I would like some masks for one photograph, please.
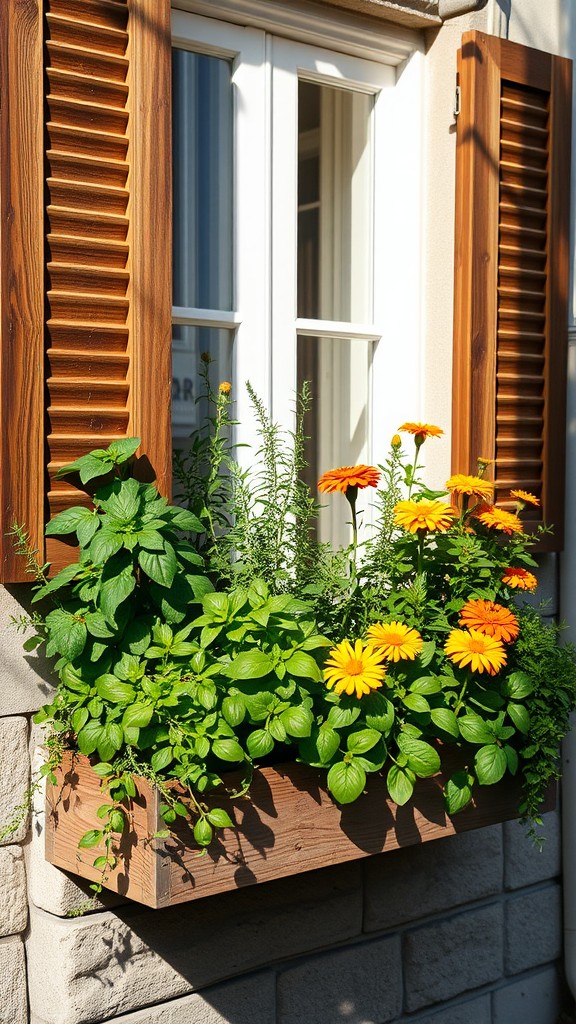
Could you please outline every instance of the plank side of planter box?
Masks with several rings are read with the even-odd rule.
[[[256,770],[249,799],[214,799],[214,805],[226,807],[237,827],[220,832],[204,856],[199,856],[187,824],[179,820],[174,836],[167,840],[152,838],[155,832],[165,827],[159,816],[159,795],[144,779],[135,779],[138,795],[129,803],[130,828],[119,839],[119,864],[105,881],[106,887],[140,903],[158,908],[419,843],[518,817],[520,782],[509,778],[495,786],[480,788],[474,804],[451,819],[444,810],[442,788],[447,777],[461,764],[458,751],[449,750],[443,758],[443,771],[433,778],[418,781],[413,799],[402,808],[388,800],[384,778],[370,775],[367,790],[355,803],[340,809],[322,786],[326,778],[320,771],[294,763]],[[106,799],[86,757],[69,753],[57,775],[57,786],[47,786],[46,857],[53,865],[94,881],[102,880],[91,864],[104,851],[100,848],[78,849],[82,834],[100,825],[95,811]],[[545,809],[553,805],[556,796],[551,793]]]

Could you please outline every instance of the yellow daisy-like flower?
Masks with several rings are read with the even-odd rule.
[[[536,496],[529,492],[519,489],[517,490],[511,490],[510,494],[514,498],[523,503],[527,503],[536,507],[540,505],[540,500]]]
[[[375,467],[360,464],[352,467],[341,467],[324,473],[318,482],[318,489],[322,492],[340,492],[345,493],[350,488],[357,488],[362,489],[368,486],[377,487],[382,472]]]
[[[397,525],[412,533],[416,533],[421,530],[443,532],[449,529],[456,515],[455,510],[447,503],[436,500],[425,499],[421,501],[405,500],[397,503],[394,509],[394,520]]]
[[[474,496],[486,500],[491,500],[493,493],[493,485],[479,476],[475,476],[462,474],[454,474],[446,483],[446,488],[458,495]]]
[[[378,623],[370,626],[367,632],[368,641],[375,647],[386,660],[397,662],[401,660],[414,660],[423,648],[423,640],[419,632],[403,623],[396,621],[388,623]]]
[[[511,588],[529,591],[534,591],[539,584],[535,575],[526,569],[519,567],[510,567],[505,569],[502,578],[502,582]]]
[[[493,637],[487,636],[475,629],[465,630],[455,630],[451,631],[444,647],[445,652],[450,659],[462,668],[470,667],[473,672],[484,673],[495,675],[503,666],[506,662],[506,654],[503,644]]]
[[[474,509],[474,516],[487,527],[503,532],[509,535],[518,532],[522,532],[523,528],[522,522],[516,514],[508,512],[495,506],[485,505]]]
[[[494,460],[479,456],[477,459],[477,463],[479,470],[481,469],[485,470],[489,465],[492,465]]]
[[[219,385],[219,392],[223,394],[227,395],[231,392],[232,386],[231,382],[226,381],[222,381]]]
[[[519,626],[517,617],[507,608],[492,601],[481,599],[467,601],[461,610],[459,624],[469,630],[474,629],[486,636],[490,636],[505,643],[515,640],[519,633]]]
[[[429,437],[438,437],[444,434],[443,430],[435,425],[417,422],[406,422],[398,428],[400,431],[407,432],[414,435],[417,444],[421,444]]]
[[[327,687],[339,694],[345,693],[350,696],[354,695],[359,698],[382,686],[386,671],[385,667],[382,663],[382,653],[375,650],[371,644],[365,644],[361,639],[354,641],[354,647],[349,640],[344,640],[331,650],[324,668],[324,677]]]

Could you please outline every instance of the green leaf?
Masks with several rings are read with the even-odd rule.
[[[442,687],[441,679],[435,676],[430,676],[426,677],[421,677],[412,682],[409,687],[410,692],[419,694],[428,695],[437,693],[441,691]]]
[[[45,531],[46,535],[66,535],[76,532],[79,525],[83,522],[94,518],[93,512],[86,508],[80,506],[76,506],[58,513],[47,525]]]
[[[340,741],[340,737],[338,733],[330,727],[324,724],[320,727],[316,741],[316,746],[321,763],[328,763],[339,749]]]
[[[406,755],[408,767],[419,777],[429,777],[437,773],[440,769],[440,758],[437,751],[430,744],[412,737],[401,731],[396,738],[399,750]]]
[[[88,547],[92,539],[99,528],[101,520],[95,511],[90,513],[90,518],[86,518],[77,525],[76,532],[80,547],[84,549]]]
[[[55,609],[46,616],[45,622],[48,632],[48,640],[45,653],[50,657],[58,653],[68,661],[72,661],[78,657],[84,649],[87,637],[86,625],[71,613],[60,609]]]
[[[120,810],[115,808],[110,813],[109,820],[112,831],[116,833],[122,833],[125,827],[126,821],[124,813]]]
[[[122,546],[122,538],[119,534],[107,529],[102,528],[94,537],[90,545],[89,554],[90,559],[95,565],[99,565],[105,562],[120,550]]]
[[[348,736],[347,743],[347,749],[354,754],[362,754],[372,749],[381,739],[381,733],[376,730],[368,728],[353,732]]]
[[[493,733],[488,727],[485,721],[479,716],[472,713],[459,717],[458,722],[461,735],[467,742],[475,744],[480,744],[495,743],[495,738]]]
[[[116,678],[116,676],[109,674],[105,674],[96,679],[96,691],[101,698],[112,703],[117,704],[127,703],[134,700],[135,695],[135,691],[133,686]]]
[[[377,730],[383,734],[388,735],[393,725],[395,716],[393,703],[381,694],[373,693],[364,697],[362,702],[362,706],[365,711],[364,718],[368,727]]]
[[[517,771],[518,771],[519,761],[518,755],[515,749],[510,746],[511,745],[506,744],[503,749],[506,757],[507,765],[508,769],[512,775],[516,775]]]
[[[154,772],[160,772],[172,762],[173,758],[172,749],[169,747],[164,747],[152,754],[151,761],[151,766]]]
[[[530,729],[530,714],[525,705],[509,703],[507,709],[508,714],[517,729],[524,734],[528,733]]]
[[[392,765],[387,774],[387,786],[390,797],[394,802],[400,806],[405,805],[412,796],[414,788],[414,784],[405,771],[400,767],[396,765]]]
[[[199,846],[206,847],[211,843],[213,835],[213,831],[209,821],[205,818],[199,818],[194,827],[193,833],[195,840]]]
[[[87,629],[91,636],[102,639],[108,639],[114,636],[114,631],[107,622],[102,612],[98,611],[84,613],[84,619]]]
[[[112,442],[107,451],[116,464],[123,464],[135,453],[141,442],[140,438],[134,437],[132,438],[121,438]]]
[[[165,548],[163,552],[152,552],[141,549],[138,555],[138,561],[142,569],[152,580],[161,585],[168,588],[172,585],[178,567],[174,549],[171,544],[165,541]]]
[[[122,720],[123,729],[136,727],[143,728],[149,725],[154,709],[152,704],[136,703],[126,708]]]
[[[335,705],[330,709],[327,720],[328,724],[336,729],[345,728],[353,724],[359,716],[361,711],[360,707],[347,707]]]
[[[313,715],[309,709],[302,707],[290,707],[281,713],[280,719],[288,735],[298,738],[304,738],[310,735],[313,719]]]
[[[472,786],[474,779],[466,770],[460,770],[452,775],[446,784],[444,792],[446,809],[448,814],[453,815],[464,809],[470,802],[472,798]]]
[[[244,720],[246,712],[246,707],[243,700],[238,696],[226,696],[222,702],[222,713],[228,724],[234,727],[239,725]]]
[[[434,641],[426,641],[423,645],[419,658],[422,667],[427,667],[433,659],[436,649],[436,645]]]
[[[208,812],[207,817],[210,823],[217,828],[234,828],[235,825],[230,816],[223,808],[214,808]]]
[[[101,450],[99,455],[94,452],[81,457],[72,463],[60,468],[57,473],[57,479],[74,472],[79,472],[81,482],[84,484],[95,478],[107,475],[113,468],[114,464],[105,451]]]
[[[151,643],[151,632],[150,630],[151,620],[148,618],[134,620],[127,628],[123,637],[123,644],[131,654],[138,656],[143,655]]]
[[[286,741],[287,737],[287,733],[286,729],[278,717],[272,717],[267,726],[270,733],[274,740],[281,743]]]
[[[208,615],[216,622],[225,622],[228,615],[228,606],[229,604],[227,595],[213,592],[206,595],[203,599],[202,604],[204,612]]]
[[[73,730],[76,734],[81,730],[88,720],[89,716],[88,710],[85,706],[81,708],[78,708],[73,712],[71,721]]]
[[[263,677],[269,674],[273,668],[273,662],[269,655],[261,651],[256,650],[242,652],[236,656],[230,664],[223,671],[223,675],[233,679],[242,680],[254,679]]]
[[[430,706],[427,700],[420,693],[408,693],[403,699],[403,703],[408,709],[417,713],[430,713]]]
[[[97,846],[101,841],[103,837],[103,831],[94,829],[85,833],[78,842],[78,848],[91,848]]]
[[[165,511],[169,514],[170,526],[179,530],[188,531],[198,533],[204,533],[204,528],[198,517],[188,510],[171,507]]]
[[[337,802],[341,804],[347,804],[356,800],[364,790],[366,783],[366,772],[360,765],[353,761],[347,762],[342,761],[333,765],[328,772],[327,780],[328,788]]]
[[[80,752],[87,756],[91,755],[98,747],[104,735],[104,730],[102,726],[97,720],[91,719],[86,724],[79,732],[77,738],[77,744]]]
[[[37,591],[32,599],[32,604],[43,599],[50,594],[58,590],[72,581],[76,576],[80,568],[80,564],[76,563],[66,567],[62,570],[46,584]]]
[[[516,700],[520,700],[531,694],[534,688],[534,684],[530,676],[520,670],[513,673],[505,679],[503,688],[506,695]]]
[[[92,771],[94,771],[99,777],[104,778],[114,773],[114,767],[109,763],[105,762],[101,762],[97,764],[92,766]]]
[[[452,710],[445,708],[433,708],[431,711],[431,720],[436,726],[453,737],[458,738],[460,734],[458,724],[458,720],[455,714]]]
[[[308,679],[314,681],[321,681],[322,677],[322,673],[313,657],[303,651],[297,650],[291,656],[285,663],[286,669],[291,675]]]
[[[267,717],[270,709],[275,703],[274,699],[269,691],[263,691],[252,694],[243,694],[242,697],[251,719],[254,721],[261,721]]]
[[[127,555],[123,553],[116,556],[106,563],[102,576],[102,581],[99,602],[100,609],[108,621],[114,622],[117,609],[132,593],[136,585],[136,580],[131,561]]]
[[[483,785],[490,785],[499,782],[502,778],[506,771],[507,765],[507,759],[503,750],[495,744],[488,746],[483,746],[476,752],[475,759],[475,765],[476,773],[479,783]]]
[[[237,762],[245,760],[245,754],[237,740],[233,739],[218,739],[213,742],[212,749],[213,754],[221,760],[228,762]]]
[[[248,735],[246,741],[246,745],[251,758],[256,759],[262,758],[272,751],[274,747],[274,740],[266,730],[262,729],[257,729]]]

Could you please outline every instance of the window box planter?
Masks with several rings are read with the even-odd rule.
[[[462,762],[462,752],[450,747],[443,752],[443,770],[435,777],[418,781],[413,799],[401,808],[388,799],[384,778],[371,774],[366,792],[358,801],[341,809],[325,790],[323,773],[304,765],[292,763],[256,770],[249,797],[226,801],[219,796],[217,805],[226,807],[238,828],[221,831],[204,856],[200,856],[185,822],[177,825],[174,836],[169,839],[152,838],[164,826],[159,814],[159,795],[145,779],[136,778],[137,796],[128,803],[130,826],[120,838],[118,865],[103,882],[107,888],[149,907],[159,908],[266,881],[428,841],[518,817],[520,782],[508,777],[496,786],[478,788],[474,804],[452,818],[445,813],[442,791],[444,781]],[[103,849],[78,849],[80,837],[96,824],[96,810],[102,801],[99,778],[92,772],[87,758],[69,751],[57,773],[57,786],[47,786],[46,857],[53,865],[95,882],[103,879],[91,864]],[[550,793],[544,809],[554,806],[555,792]]]

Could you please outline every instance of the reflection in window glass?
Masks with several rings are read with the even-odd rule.
[[[317,495],[317,481],[324,472],[335,467],[367,462],[369,457],[367,441],[370,410],[369,405],[370,367],[373,346],[363,340],[302,337],[298,341],[298,385],[300,389],[304,380],[311,382],[313,404],[305,423],[305,432],[308,437],[306,452],[308,467],[303,475],[313,493]],[[323,508],[319,514],[318,535],[320,540],[346,544],[350,541],[350,531],[346,524],[349,514],[346,503],[322,496]]]
[[[363,322],[371,319],[371,163],[370,122],[372,96],[303,81],[299,84],[298,107],[298,317]]]
[[[202,399],[203,387],[200,371],[204,357],[210,360],[210,380],[212,388],[216,391],[220,382],[224,380],[230,381],[232,369],[232,341],[233,335],[232,331],[201,327],[173,326],[172,417],[174,446],[185,449],[187,438],[204,423],[209,411],[206,402]]]
[[[226,60],[175,48],[173,52],[173,180],[174,192],[173,257],[174,269],[173,303],[180,307],[232,310],[232,101],[231,64]]]

